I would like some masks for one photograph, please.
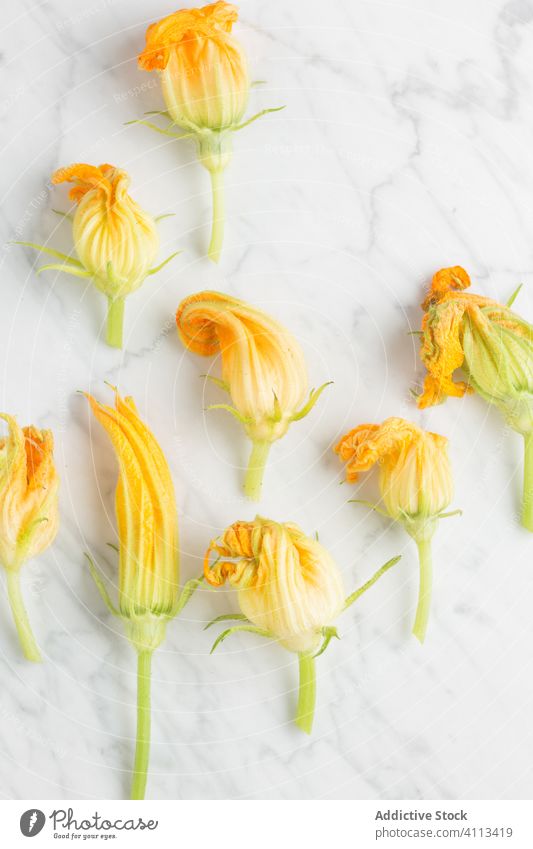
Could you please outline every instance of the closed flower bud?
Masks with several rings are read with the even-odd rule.
[[[220,586],[227,580],[238,590],[239,604],[243,614],[256,626],[267,631],[287,649],[297,653],[315,651],[323,640],[323,629],[333,623],[344,607],[345,595],[340,571],[326,549],[317,541],[304,535],[296,525],[271,521],[258,517],[252,522],[238,522],[228,528],[219,540],[213,541],[206,555],[205,579],[214,586]],[[212,569],[209,562],[212,550],[222,558]],[[229,563],[224,558],[237,559]]]
[[[220,537],[212,541],[205,554],[204,575],[209,584],[220,588],[227,580],[238,592],[240,613],[221,616],[212,623],[222,620],[244,620],[244,624],[235,625],[219,635],[212,649],[234,632],[249,631],[278,641],[283,647],[299,655],[300,684],[296,723],[309,734],[312,727],[315,702],[315,660],[338,634],[333,624],[338,615],[375,583],[381,575],[400,559],[395,558],[386,564],[362,587],[346,599],[341,573],[328,551],[317,539],[306,536],[296,524],[275,522],[258,516],[253,522],[238,521],[227,528]],[[213,553],[218,558],[211,564]]]
[[[150,270],[159,249],[159,238],[154,218],[143,210],[127,192],[131,181],[127,172],[110,165],[93,166],[84,164],[76,164],[57,170],[52,177],[53,184],[70,182],[75,184],[70,191],[70,199],[77,203],[73,224],[74,243],[79,259],[90,274],[96,287],[111,299],[128,295],[140,287]]]
[[[28,659],[37,661],[41,658],[31,630],[20,592],[19,571],[22,564],[44,552],[54,540],[58,530],[59,522],[58,491],[59,481],[53,458],[53,434],[49,431],[41,431],[32,426],[20,428],[15,419],[9,415],[1,414],[0,418],[7,422],[9,429],[8,437],[0,439],[0,561],[7,572],[9,598],[21,644],[25,655]]]
[[[166,460],[152,433],[139,418],[132,398],[121,398],[117,391],[115,408],[101,404],[92,397],[87,396],[94,415],[109,435],[116,453],[120,471],[116,495],[116,507],[119,547],[118,613],[125,621],[133,643],[148,643],[154,649],[163,638],[166,621],[174,616],[179,594],[178,538],[177,515],[173,483]],[[157,639],[152,643],[154,632]]]
[[[230,411],[243,425],[253,444],[253,449],[245,485],[246,494],[254,500],[259,499],[264,468],[271,443],[283,436],[291,423],[304,417],[314,405],[324,387],[312,392],[306,404],[307,374],[302,351],[295,339],[286,329],[268,315],[244,302],[217,292],[205,291],[184,299],[178,309],[176,316],[177,328],[183,344],[192,351],[203,356],[211,356],[220,352],[222,364],[222,381],[217,381],[230,395],[233,405],[215,405]]]
[[[237,8],[229,3],[218,2],[201,8],[185,9],[176,12],[151,25],[146,32],[146,48],[139,57],[139,67],[146,71],[159,70],[165,104],[174,123],[186,129],[219,131],[232,128],[242,120],[247,106],[250,86],[246,59],[243,49],[230,32],[238,16]]]
[[[104,584],[89,557],[91,573],[105,602],[113,614],[123,619],[128,637],[138,653],[138,711],[137,740],[132,790],[132,799],[144,798],[148,768],[150,737],[150,682],[152,653],[164,639],[167,623],[180,612],[200,581],[189,581],[180,594],[178,555],[178,529],[174,487],[165,457],[154,436],[139,417],[132,398],[123,398],[115,390],[115,407],[104,405],[87,395],[92,411],[111,439],[119,465],[119,479],[116,491],[116,508],[119,542],[118,607],[114,605]]]
[[[346,466],[346,480],[355,483],[361,473],[367,471],[377,462],[380,470],[379,483],[382,503],[387,513],[393,520],[401,522],[406,530],[415,540],[419,549],[421,576],[418,608],[413,632],[422,643],[425,637],[430,606],[431,584],[431,542],[438,520],[449,505],[453,496],[453,482],[447,447],[448,441],[445,437],[425,431],[404,419],[393,417],[384,421],[381,425],[369,424],[361,425],[343,436],[334,450]]]
[[[53,269],[91,280],[108,299],[107,342],[114,347],[122,347],[124,306],[126,297],[139,288],[147,277],[162,268],[175,254],[156,267],[151,268],[160,246],[155,219],[141,208],[128,193],[130,178],[127,172],[107,164],[96,166],[79,163],[57,170],[52,177],[53,184],[69,182],[74,184],[69,196],[77,205],[73,219],[73,238],[78,260],[41,245],[22,243],[64,260],[61,264],[49,264],[39,270]]]
[[[199,160],[211,174],[213,197],[213,223],[209,257],[218,263],[223,242],[224,210],[222,173],[232,156],[232,132],[241,129],[263,115],[278,109],[265,109],[243,123],[244,114],[248,103],[250,88],[247,61],[242,47],[232,34],[232,28],[238,17],[237,9],[234,5],[220,1],[200,8],[179,10],[148,27],[146,34],[146,46],[138,61],[140,69],[159,72],[167,112],[163,113],[170,121],[169,127],[164,129],[146,121],[139,122],[174,138],[194,138],[197,144]],[[186,130],[185,135],[177,136],[170,129],[174,125]]]
[[[346,480],[353,483],[357,481],[360,473],[369,470],[375,463],[379,464],[379,483],[382,502],[392,520],[403,522],[409,534],[416,537],[428,532],[433,534],[435,518],[448,507],[453,497],[453,482],[447,448],[448,440],[443,436],[422,430],[412,423],[400,418],[393,417],[384,421],[381,425],[363,424],[346,434],[335,447],[335,451],[346,465]]]
[[[524,487],[523,524],[533,532],[533,327],[505,305],[484,297],[463,292],[470,284],[470,278],[464,269],[456,267],[439,270],[434,277],[427,297],[422,305],[425,312],[422,327],[421,358],[428,371],[418,403],[421,408],[443,401],[447,395],[460,396],[473,390],[489,403],[498,407],[510,427],[524,436],[526,453]],[[453,373],[460,366],[467,378],[467,382],[453,382]]]

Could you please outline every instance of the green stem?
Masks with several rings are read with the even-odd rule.
[[[525,451],[524,458],[524,482],[522,512],[522,525],[531,532],[533,532],[533,431],[524,435],[524,447]]]
[[[224,184],[223,169],[219,170],[210,170],[212,190],[212,224],[211,239],[208,251],[208,256],[213,262],[218,263],[220,259],[223,244],[225,219]]]
[[[136,800],[144,799],[147,779],[149,759],[151,714],[150,701],[150,683],[152,650],[138,650],[137,704],[137,735],[135,757],[131,795],[131,799]]]
[[[426,634],[429,617],[431,602],[432,578],[432,566],[431,539],[416,540],[419,555],[420,573],[420,578],[418,603],[415,620],[412,634],[423,644]]]
[[[296,718],[295,722],[298,727],[307,734],[311,733],[313,723],[316,699],[316,681],[315,660],[312,655],[301,653],[299,656],[299,695]]]
[[[123,336],[123,328],[125,299],[124,295],[114,298],[108,297],[107,327],[106,340],[108,345],[117,348],[122,348]]]
[[[265,467],[269,452],[271,443],[264,441],[258,441],[253,443],[247,471],[245,476],[244,491],[246,496],[250,499],[257,502],[260,500]]]
[[[31,629],[28,617],[22,597],[20,585],[20,575],[18,570],[16,571],[7,571],[7,583],[8,597],[21,646],[25,657],[31,661],[40,662],[42,658]]]

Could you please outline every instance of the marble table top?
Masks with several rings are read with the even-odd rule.
[[[197,163],[194,147],[124,123],[163,105],[156,78],[136,69],[146,26],[176,7],[152,0],[25,0],[2,9],[2,136],[0,408],[55,432],[63,520],[56,542],[41,558],[23,567],[23,589],[45,663],[35,667],[21,659],[4,593],[0,599],[0,795],[4,798],[122,798],[127,795],[135,732],[135,655],[91,582],[83,552],[90,552],[112,580],[114,574],[116,464],[107,436],[91,422],[82,389],[108,400],[107,380],[133,396],[169,458],[179,502],[182,580],[198,575],[207,542],[230,522],[254,517],[254,508],[240,493],[249,444],[231,416],[204,408],[220,398],[200,377],[207,364],[183,349],[175,332],[174,311],[183,296],[204,288],[221,289],[261,306],[290,328],[304,348],[312,386],[334,380],[313,412],[272,449],[260,513],[299,524],[331,550],[351,590],[386,560],[400,553],[403,561],[338,621],[340,637],[318,661],[318,702],[314,733],[309,739],[291,724],[297,693],[297,660],[274,643],[239,634],[210,656],[212,633],[201,630],[211,617],[236,609],[232,591],[198,591],[154,659],[152,760],[148,796],[161,799],[530,798],[533,791],[533,587],[532,540],[518,524],[523,446],[494,410],[472,396],[420,413],[409,394],[424,375],[412,330],[420,326],[423,292],[438,267],[461,264],[472,274],[474,290],[504,301],[520,282],[525,284],[515,308],[531,320],[533,268],[533,4],[532,0],[456,1],[431,5],[420,0],[243,1],[236,31],[248,51],[254,79],[267,81],[253,92],[250,112],[269,106],[287,106],[236,135],[234,159],[226,174],[228,217],[225,250],[219,267],[206,258],[211,202],[208,175]],[[37,276],[38,258],[12,240],[44,242],[69,251],[71,227],[52,212],[67,207],[66,189],[49,184],[54,169],[73,162],[114,162],[132,173],[132,195],[154,214],[174,213],[161,223],[161,255],[184,252],[128,300],[125,351],[111,350],[103,341],[105,301],[90,285],[51,271]],[[339,485],[343,472],[330,447],[349,427],[399,414],[449,437],[460,517],[443,521],[435,538],[435,606],[425,647],[409,636],[418,588],[416,549],[402,529],[347,499],[375,497],[375,475],[356,488]]]

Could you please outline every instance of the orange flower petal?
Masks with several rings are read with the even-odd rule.
[[[427,311],[431,305],[441,300],[443,296],[449,292],[461,291],[469,287],[471,283],[468,273],[461,266],[455,266],[441,269],[434,274],[429,292],[422,305],[422,310]]]
[[[229,33],[238,17],[238,11],[234,5],[223,2],[217,2],[198,9],[185,9],[176,12],[149,26],[146,33],[146,45],[145,49],[138,58],[138,64],[141,69],[149,71],[154,70],[163,70],[168,64],[170,53],[170,48],[197,35],[207,38],[216,39],[222,33]]]

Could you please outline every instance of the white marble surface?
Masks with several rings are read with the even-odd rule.
[[[473,274],[475,290],[504,300],[521,281],[525,283],[516,308],[532,319],[533,256],[533,0],[454,0],[430,4],[422,0],[244,1],[238,33],[249,51],[254,77],[268,82],[254,93],[250,110],[286,103],[286,111],[258,122],[235,138],[235,158],[227,173],[228,228],[223,262],[216,268],[205,257],[210,209],[208,178],[189,147],[123,123],[163,103],[155,79],[135,67],[147,24],[175,8],[164,0],[54,0],[4,4],[2,31],[2,239],[28,239],[69,249],[70,231],[51,211],[68,205],[64,188],[49,189],[52,170],[74,161],[117,163],[132,172],[134,197],[155,213],[176,213],[162,223],[162,257],[181,247],[183,254],[128,301],[127,348],[123,355],[102,344],[103,300],[93,289],[65,276],[35,274],[35,256],[19,247],[3,246],[0,280],[0,408],[55,431],[61,479],[62,526],[54,547],[24,570],[24,591],[46,663],[36,667],[21,660],[4,596],[0,601],[0,795],[5,798],[122,798],[128,791],[135,721],[135,655],[106,611],[88,575],[83,552],[89,549],[113,576],[115,462],[106,435],[92,424],[78,388],[109,398],[105,379],[134,395],[171,461],[179,502],[183,579],[197,575],[205,545],[220,528],[255,511],[239,494],[247,446],[238,424],[222,413],[202,411],[217,394],[199,379],[207,363],[182,351],[172,315],[181,297],[203,288],[221,288],[263,306],[293,330],[305,348],[312,384],[335,380],[314,412],[273,449],[261,512],[297,522],[331,548],[351,589],[393,554],[403,553],[402,563],[339,622],[342,638],[320,659],[318,705],[314,734],[309,740],[291,725],[298,675],[293,656],[248,634],[209,656],[212,637],[201,628],[211,616],[236,608],[231,593],[202,591],[173,625],[154,663],[153,742],[149,795],[153,798],[529,798],[533,791],[533,541],[517,524],[522,462],[520,440],[477,398],[454,400],[420,415],[408,393],[422,373],[411,329],[419,326],[423,291],[435,269],[461,263]],[[460,518],[442,522],[435,544],[436,572],[433,618],[424,649],[409,635],[418,586],[415,551],[403,532],[353,504],[330,445],[340,433],[362,421],[379,421],[395,413],[450,436]],[[376,482],[368,478],[359,491],[370,498]]]

